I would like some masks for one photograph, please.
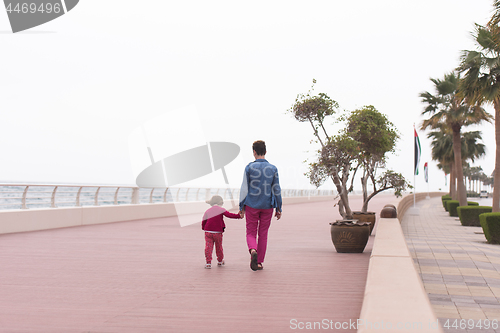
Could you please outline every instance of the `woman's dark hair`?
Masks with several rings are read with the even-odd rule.
[[[252,147],[255,152],[258,154],[256,155],[262,156],[266,154],[266,147],[265,142],[261,140],[258,140],[254,142]]]

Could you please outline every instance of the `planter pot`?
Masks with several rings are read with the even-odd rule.
[[[376,220],[376,217],[375,212],[368,212],[364,213],[360,211],[354,211],[353,214],[353,218],[354,220],[358,220],[358,222],[370,222],[370,236],[372,232],[373,231]]]
[[[362,253],[368,241],[370,233],[370,222],[359,222],[356,220],[342,220],[331,223],[331,238],[337,252],[342,253]]]

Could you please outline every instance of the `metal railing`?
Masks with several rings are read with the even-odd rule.
[[[221,195],[224,199],[239,198],[239,189],[219,188],[185,188],[179,187],[157,188],[142,188],[126,185],[83,185],[61,184],[18,184],[0,183],[0,210],[13,209],[44,208],[72,207],[91,206],[172,202],[206,201],[213,195]],[[334,195],[334,191],[326,190],[282,189],[282,197],[317,196]]]

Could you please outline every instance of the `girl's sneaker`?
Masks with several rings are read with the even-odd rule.
[[[217,266],[220,267],[224,266],[225,264],[224,260],[220,261],[222,262],[218,262]]]
[[[206,263],[205,268],[207,269],[211,269],[211,263]]]

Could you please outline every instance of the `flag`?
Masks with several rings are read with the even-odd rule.
[[[425,162],[424,167],[424,174],[425,182],[428,183],[428,164],[429,163]]]
[[[415,161],[414,171],[414,175],[418,175],[418,166],[420,161],[421,149],[419,138],[415,128],[414,127],[415,146],[415,157],[414,161]]]

